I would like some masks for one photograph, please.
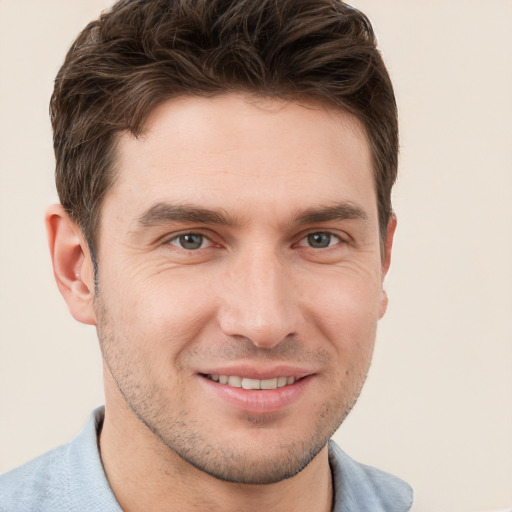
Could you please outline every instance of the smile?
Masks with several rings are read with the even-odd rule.
[[[237,376],[219,375],[212,375],[210,374],[205,377],[218,383],[237,388],[242,388],[248,390],[270,390],[285,387],[295,383],[297,379],[294,377],[280,377],[269,379],[260,380]]]

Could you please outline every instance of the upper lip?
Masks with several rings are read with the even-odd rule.
[[[271,365],[267,364],[263,367],[248,364],[246,365],[235,365],[210,367],[206,369],[202,369],[198,373],[205,375],[217,375],[238,376],[244,378],[263,380],[281,377],[292,377],[300,379],[316,372],[297,366],[287,364]]]

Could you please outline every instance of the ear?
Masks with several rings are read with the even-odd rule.
[[[72,316],[81,323],[96,325],[96,319],[93,305],[94,291],[94,274],[92,262],[88,246],[80,228],[69,216],[61,205],[53,205],[48,208],[45,218],[49,247],[53,265],[54,274],[59,290],[67,304]]]
[[[384,281],[391,263],[391,256],[394,234],[396,229],[397,223],[396,215],[393,212],[388,223],[386,237],[384,247],[384,252],[382,255],[382,272],[381,270],[382,280],[381,301],[379,309],[379,318],[382,318],[387,309],[388,301],[387,293],[384,289]]]

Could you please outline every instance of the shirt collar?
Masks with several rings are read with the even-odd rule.
[[[374,468],[357,463],[341,450],[334,442],[329,441],[329,461],[332,473],[334,493],[334,512],[407,512],[412,504],[412,490],[408,484],[394,476]],[[98,443],[104,417],[104,407],[99,407],[90,416],[84,428],[69,445],[67,474],[69,475],[69,482],[73,495],[90,510],[109,510],[113,512],[122,512],[109,485],[102,465]]]

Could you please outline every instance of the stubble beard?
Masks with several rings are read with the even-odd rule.
[[[134,368],[138,366],[136,354],[123,354],[126,341],[115,327],[98,293],[94,299],[97,319],[97,330],[104,361],[111,376],[129,409],[139,421],[147,427],[170,452],[169,461],[176,456],[197,469],[219,480],[240,484],[264,485],[276,483],[297,475],[318,455],[344,420],[356,402],[366,377],[369,363],[363,368],[351,369],[358,374],[354,379],[357,384],[354,389],[346,385],[347,374],[332,382],[332,388],[339,388],[324,401],[308,434],[297,440],[284,438],[277,444],[249,448],[230,445],[225,439],[229,439],[229,434],[219,438],[208,439],[206,434],[215,430],[215,425],[202,425],[190,415],[190,411],[184,408],[169,409],[169,397],[173,391],[162,389],[145,379],[137,378]],[[265,422],[273,423],[261,416],[246,415],[247,425],[260,430],[266,428]],[[304,417],[310,417],[310,411],[304,411]]]

